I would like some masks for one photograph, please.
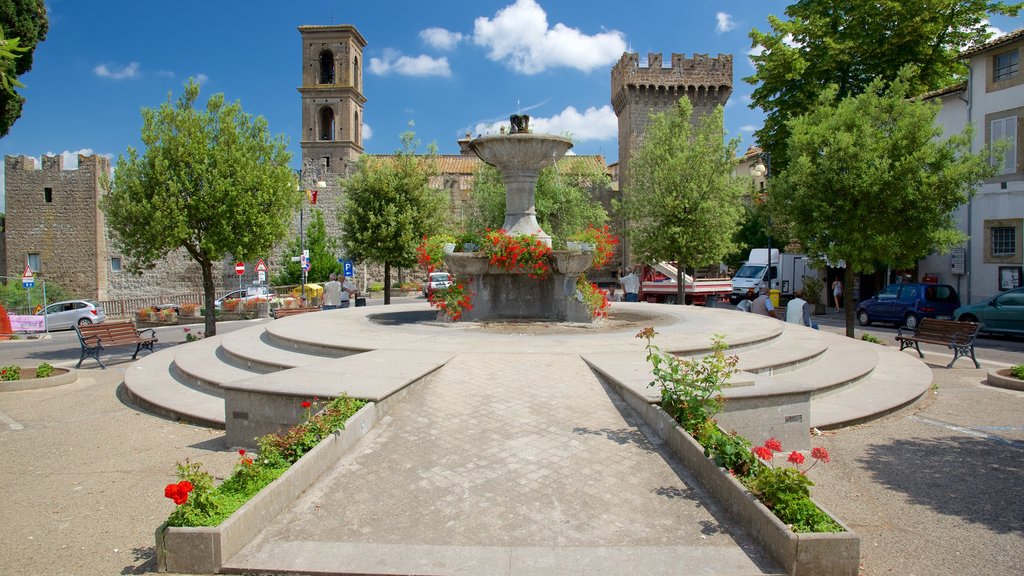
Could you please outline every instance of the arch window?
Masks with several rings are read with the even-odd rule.
[[[353,66],[353,88],[359,89],[359,63],[358,56],[355,56]]]
[[[332,52],[328,50],[325,50],[320,53],[319,60],[320,67],[319,84],[334,84],[334,56]]]
[[[355,141],[359,143],[361,136],[361,131],[360,116],[358,110],[354,116],[354,121],[355,119],[354,125]]]
[[[325,107],[320,110],[319,116],[320,126],[320,140],[334,140],[335,117],[333,109],[329,107]]]

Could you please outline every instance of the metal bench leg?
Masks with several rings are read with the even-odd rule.
[[[973,345],[963,346],[953,344],[949,344],[950,348],[953,350],[954,354],[952,361],[947,366],[947,368],[952,368],[957,359],[961,357],[967,357],[972,360],[976,368],[980,368],[980,365],[976,359]]]
[[[92,357],[95,359],[102,369],[105,369],[105,364],[104,366],[100,359],[99,354],[102,348],[87,348],[89,349],[83,347],[81,357],[75,368],[79,368],[86,357]]]

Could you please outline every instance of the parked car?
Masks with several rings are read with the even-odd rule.
[[[926,317],[937,319],[952,319],[954,311],[960,306],[960,299],[954,287],[944,284],[903,283],[890,285],[869,299],[862,301],[857,308],[857,319],[861,326],[868,326],[875,322],[886,322],[916,330],[921,319]]]
[[[268,288],[263,285],[235,290],[230,292],[224,296],[215,300],[215,309],[221,310],[223,302],[230,299],[238,299],[243,301],[261,298],[268,299],[270,295]]]
[[[1024,335],[1024,287],[1005,292],[994,297],[985,302],[961,307],[954,311],[954,319],[981,323],[980,331],[993,334],[1007,334]]]
[[[85,300],[71,300],[53,303],[47,306],[44,310],[40,310],[36,315],[45,315],[47,330],[69,329],[78,326],[100,323],[106,319],[104,311],[101,307],[93,302]]]
[[[446,272],[434,272],[430,274],[427,282],[423,285],[423,293],[425,297],[428,297],[430,292],[435,291],[433,290],[448,288],[452,283],[450,274]]]

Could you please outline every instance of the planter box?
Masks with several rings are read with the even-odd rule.
[[[59,368],[54,368],[53,372],[50,377],[40,378],[35,377],[36,368],[23,368],[21,372],[21,379],[13,381],[0,381],[0,392],[10,391],[40,389],[68,384],[77,381],[78,371],[73,369]]]
[[[1008,369],[993,370],[988,372],[987,379],[987,384],[994,386],[1013,390],[1024,391],[1024,380],[1015,377]]]
[[[847,532],[839,533],[795,533],[785,525],[737,480],[704,455],[704,449],[659,406],[649,404],[646,400],[628,389],[610,381],[626,401],[665,442],[668,447],[702,485],[765,549],[783,568],[791,576],[815,575],[820,576],[858,576],[860,538],[844,524],[823,508]]]
[[[371,430],[380,417],[376,404],[368,403],[347,420],[344,430],[333,433],[304,455],[283,474],[262,490],[221,524],[215,527],[169,527],[163,524],[155,531],[158,571],[190,574],[217,573],[236,554],[244,547],[274,518],[279,515],[303,492]]]

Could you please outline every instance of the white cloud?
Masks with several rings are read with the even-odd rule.
[[[209,79],[207,75],[202,73],[200,73],[193,76],[194,81],[201,86],[205,84]]]
[[[453,50],[459,42],[466,38],[463,34],[456,32],[452,32],[446,29],[437,27],[432,27],[420,31],[419,36],[426,44],[436,49],[448,51]]]
[[[741,132],[748,133],[752,133],[757,129],[756,126],[747,124],[749,125],[740,126],[739,131]]]
[[[716,32],[720,34],[723,33],[728,32],[736,28],[736,23],[730,14],[723,12],[716,12],[716,18],[717,22],[716,27]]]
[[[984,19],[980,23],[986,27],[986,31],[991,34],[989,41],[995,39],[1006,34],[1006,32],[991,24],[990,20]]]
[[[63,167],[65,170],[78,169],[78,155],[88,156],[97,154],[92,148],[84,148],[73,151],[65,150],[58,154],[51,151],[44,154],[47,156],[54,156],[59,155],[63,157]],[[99,153],[98,155],[106,158],[112,160],[114,159],[114,154],[110,153]],[[41,158],[36,165],[41,166]]]
[[[370,126],[364,122],[361,127],[362,137],[364,141],[372,139],[373,132]]]
[[[611,65],[619,59],[627,47],[623,33],[615,30],[606,31],[593,35],[587,35],[578,30],[559,23],[549,29],[546,12],[533,0],[517,0],[513,4],[498,11],[492,19],[480,17],[475,20],[473,41],[478,45],[489,49],[488,57],[495,62],[503,62],[516,72],[530,75],[542,72],[549,68],[562,67],[574,68],[585,72]]]
[[[94,69],[94,73],[99,77],[108,78],[115,80],[119,80],[127,78],[133,78],[139,75],[140,64],[137,62],[133,62],[119,69],[112,69],[104,64],[97,65]]]
[[[371,58],[369,68],[370,72],[377,75],[387,75],[393,72],[397,74],[409,76],[434,76],[451,77],[451,71],[446,57],[436,58],[425,55],[420,55],[415,57],[405,56],[394,50],[385,50],[382,58]]]
[[[745,94],[741,96],[741,100],[746,104],[750,105],[753,101],[752,96],[748,94]]]
[[[605,105],[600,108],[591,107],[580,113],[575,107],[569,106],[559,113],[549,118],[539,117],[531,117],[530,128],[533,133],[570,136],[576,142],[599,140],[614,140],[618,134],[618,121],[610,105]],[[471,132],[475,134],[495,134],[500,132],[501,125],[508,127],[508,121],[499,121],[491,123],[478,123]]]

